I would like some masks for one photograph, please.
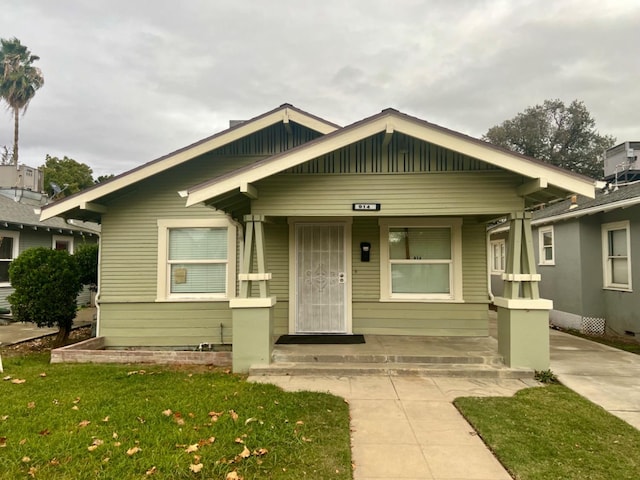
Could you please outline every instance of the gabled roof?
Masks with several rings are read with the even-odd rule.
[[[565,200],[553,204],[540,210],[537,210],[532,213],[532,223],[537,225],[551,223],[572,218],[595,214],[621,208],[627,208],[631,206],[640,204],[640,181],[635,183],[620,187],[616,190],[605,189],[597,193],[594,199],[579,195],[575,199],[575,203],[571,200]]]
[[[4,195],[0,195],[0,229],[12,227],[16,228],[21,228],[25,227],[49,229],[69,233],[81,233],[98,234],[99,230],[97,225],[73,225],[68,223],[63,219],[58,217],[40,221],[39,215],[35,213],[35,210],[40,208],[33,205],[20,203]]]
[[[90,210],[94,209],[99,213],[102,206],[94,204],[101,198],[149,177],[186,162],[194,158],[277,123],[287,123],[291,121],[323,134],[332,132],[340,128],[339,126],[301,110],[289,104],[284,104],[277,108],[218,133],[126,172],[112,179],[42,208],[42,220],[57,216],[73,210]]]
[[[590,197],[594,197],[594,181],[590,178],[567,171],[532,158],[497,147],[485,142],[410,116],[393,109],[387,109],[375,115],[284,152],[192,187],[187,192],[187,207],[227,193],[246,185],[260,180],[383,131],[390,135],[396,131],[407,135],[469,156],[506,170],[511,171],[534,180],[524,185],[520,193],[524,196],[550,187],[555,190],[548,198],[561,198],[568,193],[576,193]]]

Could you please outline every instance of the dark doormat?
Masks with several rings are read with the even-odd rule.
[[[289,344],[361,344],[365,343],[364,335],[358,334],[347,335],[335,334],[331,335],[325,334],[319,335],[281,335],[275,343],[280,345]]]

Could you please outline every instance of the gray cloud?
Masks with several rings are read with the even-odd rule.
[[[3,38],[17,36],[38,56],[46,81],[21,123],[21,160],[34,166],[43,163],[45,154],[70,156],[91,166],[95,174],[120,173],[227,127],[229,119],[249,118],[287,102],[341,124],[349,124],[389,106],[474,136],[481,136],[488,128],[545,99],[583,100],[594,116],[601,131],[625,140],[637,140],[640,66],[635,62],[640,35],[640,4],[626,1],[568,0],[553,2],[493,0],[477,1],[324,1],[298,0],[213,2],[205,0],[174,1],[74,0],[4,0],[0,28]],[[8,112],[0,116],[0,145],[11,144],[11,118]]]

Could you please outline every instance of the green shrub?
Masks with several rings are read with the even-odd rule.
[[[82,285],[88,285],[91,291],[97,291],[98,275],[98,257],[99,249],[98,244],[85,243],[80,245],[76,250],[74,254],[74,257],[77,263],[80,275],[80,281]]]
[[[41,327],[49,327],[58,326],[59,332],[55,343],[61,346],[67,339],[76,314],[76,299],[82,287],[78,265],[74,258],[67,252],[41,247],[26,250],[13,260],[9,269],[9,278],[12,286],[15,290],[8,298],[14,318],[18,321],[32,322]]]

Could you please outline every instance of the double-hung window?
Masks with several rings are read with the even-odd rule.
[[[9,268],[11,261],[18,256],[19,232],[4,231],[0,231],[0,286],[9,286]]]
[[[181,220],[158,220],[159,233],[158,300],[227,299],[235,296],[236,235],[235,226],[225,219],[201,219]]]
[[[631,291],[632,285],[630,247],[630,230],[628,221],[609,223],[602,225],[603,267],[603,280],[604,288]]]
[[[460,235],[461,220],[457,219],[380,219],[381,247],[381,300],[413,301],[446,300],[452,301],[462,300],[461,246]]]
[[[506,243],[504,239],[500,239],[491,241],[491,269],[492,273],[503,273],[505,270],[505,261]]]
[[[539,265],[555,265],[554,252],[554,233],[553,226],[549,226],[538,229],[539,239]]]

